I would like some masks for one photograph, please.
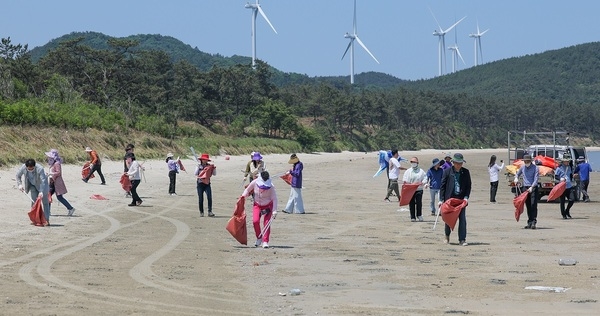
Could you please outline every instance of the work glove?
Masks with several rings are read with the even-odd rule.
[[[429,184],[425,184],[424,187],[426,189],[430,188],[429,187]]]
[[[464,198],[464,201],[467,202],[467,206],[468,204],[468,199],[466,198]]]
[[[565,182],[566,180],[566,178],[561,178],[560,180],[561,182]]]
[[[275,210],[273,211],[272,212],[272,217],[275,218],[278,212]]]
[[[530,193],[533,191],[533,187],[530,187],[530,189],[529,187],[527,191]]]
[[[515,177],[513,182],[514,182],[516,185],[519,181],[518,177]]]
[[[38,195],[38,197],[43,197],[43,193],[41,191]]]
[[[19,185],[18,188],[20,191],[24,191],[24,187],[21,185]]]
[[[443,202],[441,201],[439,201],[438,204],[438,208],[442,206]]]

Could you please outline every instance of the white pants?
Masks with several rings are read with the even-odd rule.
[[[302,214],[305,212],[304,209],[303,201],[302,199],[301,188],[296,188],[292,187],[291,190],[288,202],[287,203],[285,209],[286,212],[291,213],[298,213]]]

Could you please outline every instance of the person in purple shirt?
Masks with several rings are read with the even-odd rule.
[[[443,171],[444,170],[453,166],[452,161],[452,156],[451,158],[450,154],[446,154],[445,158],[444,156],[444,161],[441,167],[442,167]]]
[[[589,194],[587,193],[590,179],[590,173],[592,169],[590,164],[586,162],[584,157],[580,156],[578,159],[578,163],[574,171],[574,175],[579,175],[579,179],[581,184],[581,191],[584,196],[584,202],[590,202]]]
[[[303,214],[305,213],[301,192],[302,188],[302,180],[303,164],[299,159],[296,154],[292,154],[289,159],[288,163],[293,165],[292,169],[288,173],[292,175],[291,191],[289,199],[283,212],[290,214],[290,213]]]

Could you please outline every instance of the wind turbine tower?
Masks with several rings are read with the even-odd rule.
[[[356,21],[356,0],[354,0],[354,5],[353,28],[353,33],[351,34],[347,32],[344,37],[349,39],[350,41],[342,57],[342,61],[345,56],[350,49],[350,80],[351,84],[354,84],[354,41],[356,41],[379,65],[379,61],[375,57],[363,43],[358,36],[357,32]]]
[[[453,73],[457,71],[458,65],[458,59],[460,58],[464,65],[466,65],[466,64],[460,52],[459,48],[457,44],[457,28],[454,29],[455,37],[455,42],[453,46],[448,47],[448,49],[452,51],[452,71]]]
[[[442,29],[437,19],[433,13],[430,8],[430,11],[435,20],[437,24],[439,29],[434,30],[433,35],[438,37],[438,60],[439,76],[443,75],[443,70],[446,66],[445,39],[445,34],[451,30],[463,20],[467,17],[466,16],[461,19],[450,27],[446,29]]]
[[[477,33],[473,33],[468,36],[474,38],[475,42],[474,41],[475,59],[475,64],[473,65],[477,66],[479,64],[479,60],[482,64],[483,62],[482,52],[481,45],[481,38],[489,29],[486,30],[482,32],[480,32],[479,26],[477,21]]]
[[[251,31],[252,45],[252,67],[255,68],[256,64],[256,19],[259,12],[277,35],[277,32],[262,9],[259,3],[259,0],[256,0],[255,4],[247,3],[244,8],[252,9]]]

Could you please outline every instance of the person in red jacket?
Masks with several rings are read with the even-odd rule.
[[[105,179],[103,174],[101,170],[101,162],[96,151],[91,149],[90,147],[86,147],[85,151],[88,153],[89,157],[90,166],[90,171],[87,177],[83,179],[82,180],[86,183],[88,182],[93,173],[97,171],[97,172],[100,177],[101,181],[101,185],[105,185]]]

